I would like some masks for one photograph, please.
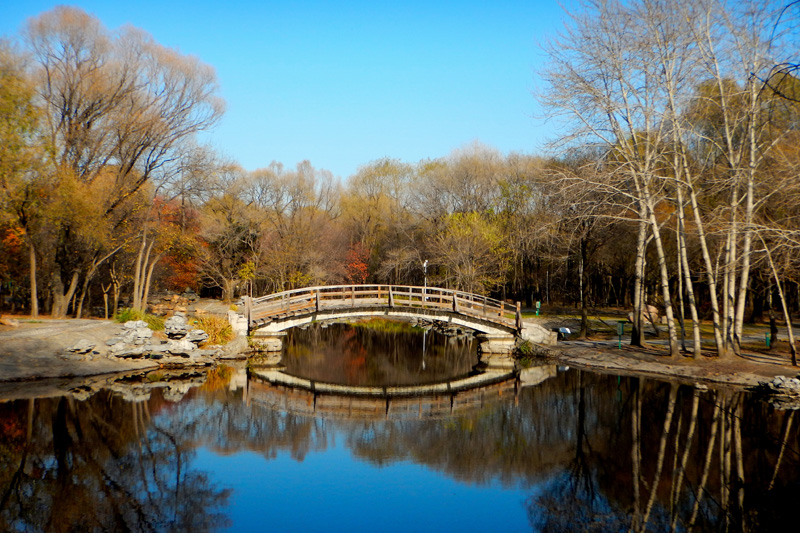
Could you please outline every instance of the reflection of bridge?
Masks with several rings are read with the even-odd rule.
[[[249,383],[248,401],[266,405],[272,408],[300,415],[326,416],[336,418],[377,419],[440,418],[463,412],[479,409],[486,404],[515,394],[517,387],[516,372],[492,372],[459,380],[431,385],[394,387],[354,387],[316,382],[294,377],[275,370],[256,370]]]
[[[388,285],[345,285],[312,287],[281,292],[258,298],[245,298],[245,316],[249,330],[266,351],[279,351],[282,345],[281,338],[285,330],[320,320],[367,317],[412,318],[443,322],[472,329],[480,333],[481,351],[486,354],[509,354],[513,349],[516,337],[533,326],[523,324],[519,303],[514,305],[483,296],[444,288]],[[542,338],[549,339],[546,331]]]

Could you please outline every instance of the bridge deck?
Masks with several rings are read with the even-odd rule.
[[[432,287],[385,285],[343,285],[341,286],[320,286],[292,290],[252,299],[245,298],[245,312],[250,328],[257,328],[277,319],[314,313],[326,310],[353,308],[368,308],[375,309],[398,308],[446,311],[490,321],[509,327],[521,328],[521,317],[519,304],[513,305],[494,299],[479,295],[447,289]]]

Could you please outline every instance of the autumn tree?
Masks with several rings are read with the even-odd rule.
[[[28,251],[29,269],[30,305],[32,317],[38,317],[37,261],[37,248],[34,236],[44,216],[44,209],[47,202],[47,189],[41,172],[42,162],[45,154],[44,145],[38,135],[41,115],[34,101],[34,87],[25,70],[22,58],[5,42],[0,41],[0,192],[0,225],[8,225],[8,236],[16,235],[15,242],[25,241]]]
[[[223,106],[218,96],[214,70],[196,59],[159,45],[143,31],[129,27],[113,35],[96,19],[77,8],[61,6],[32,19],[24,32],[25,42],[34,59],[37,93],[44,117],[43,133],[54,150],[46,172],[58,183],[64,183],[79,197],[91,198],[109,232],[123,225],[132,200],[145,184],[161,177],[176,159],[183,145],[197,133],[213,126],[221,115]],[[64,316],[80,279],[115,249],[101,240],[82,240],[82,235],[74,227],[74,220],[62,218],[56,220],[51,287],[53,294],[52,316]]]

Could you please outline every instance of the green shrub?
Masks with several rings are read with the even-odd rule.
[[[144,311],[138,310],[131,308],[118,309],[114,317],[115,322],[124,323],[133,320],[144,320],[145,315]]]
[[[196,321],[197,328],[206,332],[209,336],[206,344],[224,344],[234,339],[234,334],[231,326],[227,318],[211,315],[199,317]]]
[[[114,317],[114,320],[119,323],[124,323],[133,320],[143,320],[148,324],[148,328],[154,331],[160,331],[164,329],[164,318],[154,315],[146,313],[144,311],[131,308],[125,308],[118,310]]]
[[[163,331],[164,327],[165,319],[159,316],[150,314],[146,314],[143,321],[147,322],[149,329],[156,331]]]
[[[517,352],[521,355],[529,358],[534,356],[533,347],[529,341],[525,340],[518,344],[517,348]]]

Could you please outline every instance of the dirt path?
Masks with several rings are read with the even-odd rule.
[[[122,325],[111,321],[86,319],[67,319],[61,320],[41,319],[36,321],[28,320],[20,320],[19,327],[0,326],[0,382],[40,379],[44,378],[88,376],[159,367],[153,361],[132,360],[119,361],[106,358],[107,348],[104,342],[119,332]],[[66,349],[84,339],[96,344],[95,351],[100,352],[85,359],[67,356]]]
[[[664,348],[657,346],[642,349],[624,345],[620,350],[615,341],[568,341],[560,343],[552,353],[552,357],[563,364],[581,368],[619,375],[648,375],[675,379],[688,383],[699,383],[752,388],[765,381],[770,381],[776,376],[781,375],[791,377],[798,375],[800,368],[792,367],[788,358],[758,354],[745,354],[741,356],[733,356],[728,360],[722,361],[715,357],[703,356],[696,360],[686,357],[669,358]]]

